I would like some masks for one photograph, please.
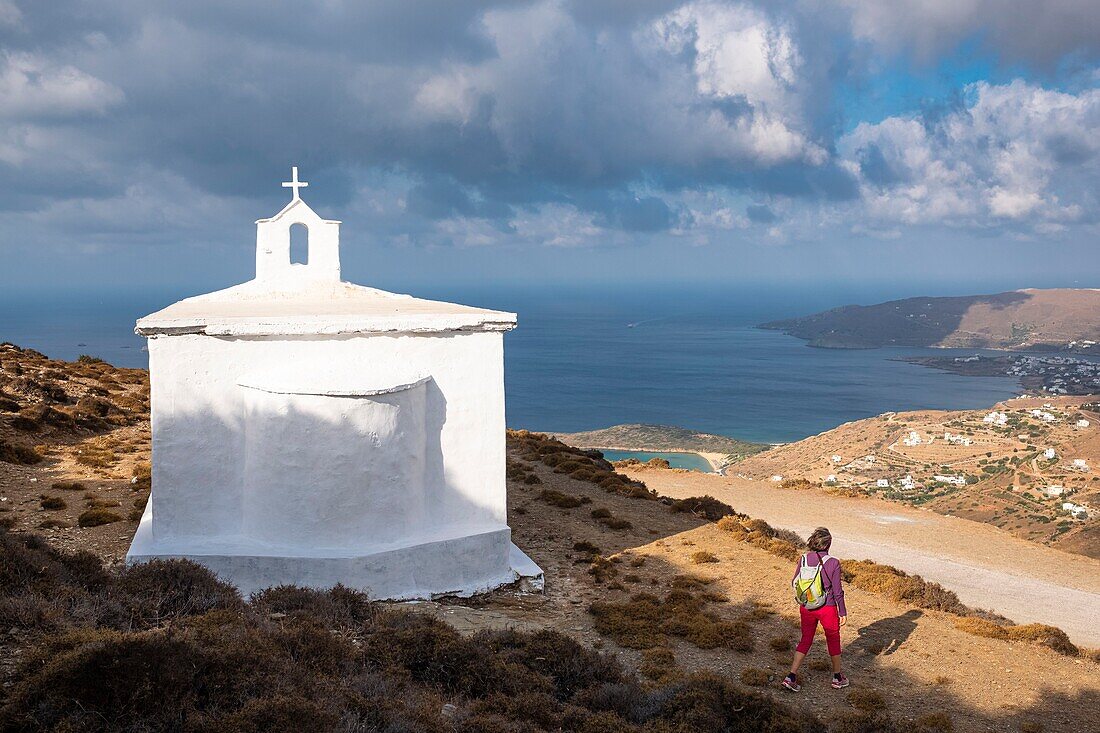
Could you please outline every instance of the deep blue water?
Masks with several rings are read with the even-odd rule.
[[[637,287],[526,291],[520,289],[415,291],[419,294],[518,312],[520,328],[506,335],[507,418],[509,426],[566,433],[625,423],[669,424],[761,442],[786,442],[824,431],[843,422],[894,410],[985,407],[1019,392],[1018,384],[1010,378],[963,377],[895,361],[900,356],[977,352],[904,348],[851,351],[815,349],[792,337],[751,327],[764,321],[809,313],[853,301],[852,294],[766,288],[756,290],[682,287],[659,290]],[[0,340],[38,349],[53,357],[71,359],[84,352],[122,366],[147,366],[143,340],[133,334],[133,320],[181,298],[181,292],[103,296],[22,294],[17,298],[0,294]],[[863,297],[865,303],[897,296],[886,293]]]
[[[654,458],[662,458],[669,461],[670,468],[681,468],[708,473],[713,473],[713,467],[705,458],[693,453],[646,451],[623,451],[602,449],[606,461],[618,461],[633,458],[644,462]]]

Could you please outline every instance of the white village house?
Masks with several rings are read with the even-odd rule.
[[[275,216],[257,221],[256,278],[241,285],[184,300],[137,321],[137,333],[148,337],[153,441],[153,491],[126,559],[130,563],[165,557],[186,557],[205,565],[247,593],[281,583],[325,588],[341,583],[380,598],[424,598],[443,593],[472,594],[528,577],[539,587],[543,572],[512,543],[506,516],[503,333],[517,326],[515,314],[412,298],[341,281],[338,222],[322,219],[302,199],[295,167],[291,201]],[[291,261],[291,229],[300,225],[308,232],[308,255],[304,264]]]

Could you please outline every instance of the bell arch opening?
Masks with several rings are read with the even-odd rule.
[[[309,258],[309,233],[308,228],[305,224],[299,223],[292,224],[289,229],[290,239],[290,264],[298,264],[307,265]]]

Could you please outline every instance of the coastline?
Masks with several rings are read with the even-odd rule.
[[[697,455],[708,463],[711,467],[711,473],[721,475],[725,465],[726,454],[715,452],[702,452],[697,450],[679,449],[657,449],[606,445],[596,446],[590,445],[580,446],[575,447],[586,449],[647,453],[677,453]],[[552,436],[559,439],[561,436]]]

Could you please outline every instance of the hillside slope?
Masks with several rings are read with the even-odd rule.
[[[698,432],[679,427],[641,424],[624,424],[603,429],[564,434],[555,434],[557,438],[570,445],[629,450],[719,453],[725,455],[732,461],[767,450],[769,446],[712,434]]]
[[[869,306],[850,305],[807,316],[760,324],[760,328],[779,330],[808,341],[810,345],[827,348],[874,348],[886,346],[916,346],[1007,349],[1066,348],[1071,342],[1100,341],[1100,289],[1028,289],[997,294],[953,297],[921,297],[887,302]]]
[[[1025,539],[1100,559],[1100,414],[1087,397],[1017,398],[994,406],[991,410],[959,411],[928,410],[887,414],[841,425],[826,432],[752,456],[727,472],[741,477],[796,486],[807,489],[860,496],[879,497],[993,525]],[[1065,509],[1066,503],[1085,508],[1083,513]]]

